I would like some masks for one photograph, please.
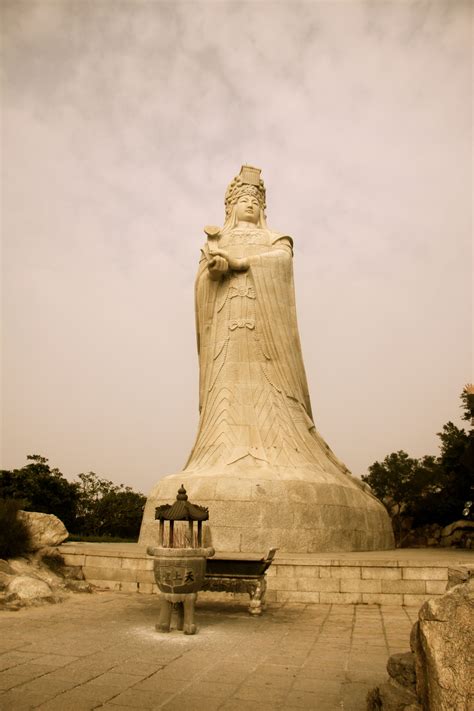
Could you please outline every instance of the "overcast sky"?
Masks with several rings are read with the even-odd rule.
[[[261,167],[267,190],[267,217],[270,228],[292,235],[299,327],[316,425],[335,452],[357,476],[391,452],[404,449],[414,456],[437,452],[437,433],[448,419],[460,425],[459,394],[472,377],[471,96],[470,3],[461,0],[405,1],[164,2],[80,0],[3,1],[2,217],[3,285],[2,353],[3,403],[1,467],[23,467],[27,453],[41,453],[69,477],[86,470],[146,492],[161,476],[181,470],[193,444],[197,426],[198,368],[194,327],[193,285],[205,224],[223,224],[225,188],[244,162]]]

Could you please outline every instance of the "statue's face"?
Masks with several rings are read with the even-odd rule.
[[[236,216],[238,221],[244,221],[251,222],[255,224],[258,222],[260,211],[260,206],[257,198],[250,195],[243,195],[238,200],[236,206]]]

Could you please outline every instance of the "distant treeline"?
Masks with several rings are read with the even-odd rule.
[[[415,529],[428,524],[437,524],[444,526],[462,518],[465,504],[474,498],[474,431],[471,426],[470,432],[458,427],[451,422],[447,422],[438,434],[440,441],[440,452],[439,456],[426,455],[418,459],[411,457],[403,450],[390,454],[381,462],[376,462],[369,467],[369,474],[361,479],[369,484],[376,495],[383,501],[391,515],[397,542],[401,543],[403,524],[409,518],[411,528]],[[461,394],[462,419],[472,424],[474,420],[474,388],[469,384]]]
[[[76,536],[101,537],[116,537],[133,540],[138,538],[146,498],[143,494],[133,491],[131,487],[115,484],[98,476],[93,472],[79,474],[77,482],[69,482],[58,469],[49,467],[47,458],[36,454],[27,456],[28,463],[21,469],[7,470],[0,471],[0,498],[20,500],[23,510],[54,514],[61,519],[70,533]]]

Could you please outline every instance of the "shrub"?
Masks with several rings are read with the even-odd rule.
[[[30,542],[30,535],[27,525],[16,515],[22,506],[22,500],[1,498],[0,501],[0,558],[12,558],[22,555],[28,551]]]

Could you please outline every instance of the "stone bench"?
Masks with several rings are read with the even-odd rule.
[[[256,559],[229,557],[208,558],[206,562],[206,574],[201,591],[247,593],[250,597],[248,612],[253,615],[260,615],[265,606],[265,597],[267,585],[265,575],[274,558],[277,548],[271,548],[266,557]]]

